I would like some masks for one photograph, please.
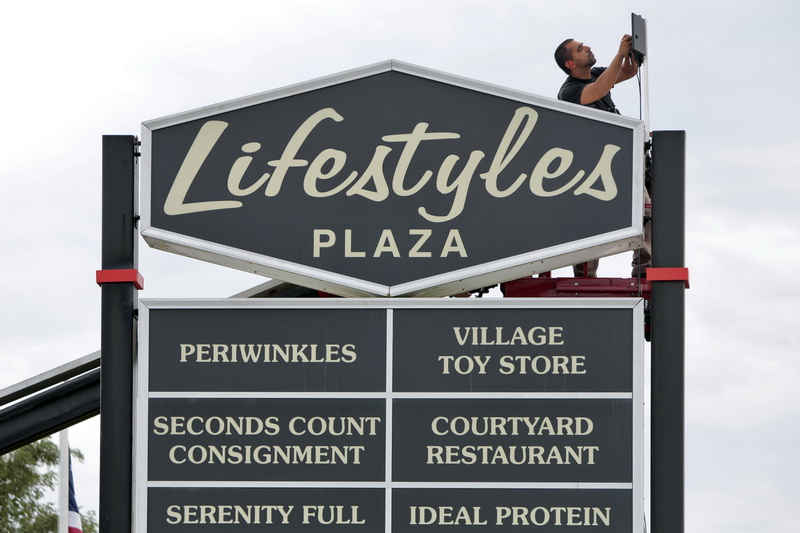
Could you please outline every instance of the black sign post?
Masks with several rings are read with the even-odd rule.
[[[518,526],[537,526],[541,531],[558,532],[577,526],[603,526],[618,532],[639,532],[643,514],[642,301],[637,299],[545,300],[359,300],[320,299],[316,300],[142,301],[137,416],[137,522],[142,532],[182,531],[203,525],[237,533],[255,525],[277,531],[447,532],[454,526],[481,526],[481,531],[506,531]]]
[[[114,282],[102,284],[101,353],[100,420],[100,478],[99,523],[100,533],[124,533],[131,530],[132,429],[131,424],[133,408],[133,363],[135,356],[135,319],[136,297],[133,282]],[[132,136],[103,136],[103,149],[102,272],[127,271],[137,268],[136,243],[136,138]]]
[[[668,532],[683,533],[685,525],[684,477],[685,377],[685,297],[686,281],[677,279],[670,281],[654,281],[652,288],[652,336],[651,483],[652,530],[656,533]],[[654,131],[653,144],[653,197],[657,199],[653,211],[653,266],[662,269],[685,269],[685,153],[686,133],[682,131]]]

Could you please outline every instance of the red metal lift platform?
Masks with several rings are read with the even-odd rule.
[[[504,297],[643,297],[646,301],[650,299],[651,291],[650,282],[646,280],[637,278],[593,278],[585,277],[575,278],[531,277],[506,282],[499,285]]]

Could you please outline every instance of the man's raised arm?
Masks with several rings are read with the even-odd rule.
[[[602,98],[609,93],[615,84],[620,81],[624,81],[634,76],[638,68],[636,64],[631,61],[630,54],[632,43],[632,39],[631,35],[624,35],[620,43],[619,49],[614,58],[603,73],[599,76],[595,82],[587,85],[582,91],[580,101],[581,105],[588,105]]]

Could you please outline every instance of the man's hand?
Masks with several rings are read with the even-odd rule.
[[[627,34],[622,37],[617,55],[619,57],[624,58],[629,56],[632,48],[632,36]]]
[[[635,76],[638,71],[639,65],[634,59],[632,50],[627,56],[623,59],[619,74],[616,81],[621,82],[629,79]]]

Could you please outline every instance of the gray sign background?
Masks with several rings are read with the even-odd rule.
[[[629,392],[633,389],[630,361],[633,339],[631,310],[566,309],[558,310],[479,309],[475,308],[442,313],[435,310],[397,310],[394,315],[394,390],[406,392],[440,391],[467,392],[489,391],[508,392]],[[512,358],[545,356],[550,362],[555,357],[583,356],[577,370],[584,373],[566,374],[560,372],[535,373],[527,360],[519,361]],[[485,374],[479,373],[477,363],[473,372],[461,375],[451,367],[449,374],[443,374],[442,356],[482,358],[487,360]],[[516,327],[522,328],[527,342],[530,328],[539,328],[531,336],[549,335],[550,328],[559,328],[556,345],[530,345],[518,340],[511,344]],[[509,343],[504,345],[472,344],[474,334],[481,341]],[[501,360],[506,356],[505,372],[513,364],[516,371],[504,375],[501,371]],[[468,338],[464,345],[459,344],[454,328]],[[497,337],[497,328],[502,328],[502,337]],[[546,363],[536,368],[547,369]],[[519,371],[521,363],[526,372]]]
[[[561,507],[565,512],[567,507],[586,507],[611,508],[611,528],[604,528],[601,523],[596,529],[618,532],[632,531],[632,510],[630,490],[583,490],[565,489],[548,491],[544,490],[475,489],[469,490],[413,489],[395,489],[393,496],[392,533],[440,532],[469,529],[476,529],[482,532],[533,531],[540,533],[556,533],[575,530],[577,525],[567,526],[565,517],[558,526],[554,515],[548,524],[538,525],[526,524],[520,520],[515,526],[512,519],[505,519],[502,524],[497,524],[496,507],[522,507],[528,509]],[[449,507],[454,509],[453,515],[464,506],[470,511],[477,506],[482,510],[480,516],[488,523],[480,526],[464,526],[462,521],[460,526],[433,524],[409,524],[410,506]],[[537,520],[542,520],[543,514],[539,512]],[[585,516],[582,511],[579,515],[581,519]]]
[[[149,414],[151,422],[148,427],[149,480],[231,481],[265,481],[379,481],[385,478],[385,401],[375,399],[277,399],[249,398],[207,399],[166,398],[150,400]],[[245,435],[222,433],[216,436],[205,430],[202,422],[195,424],[203,433],[196,436],[188,433],[157,435],[152,421],[157,417],[180,417],[184,420],[198,416],[203,418],[248,417],[264,418],[272,416],[277,417],[281,432],[275,435],[260,434]],[[307,431],[302,435],[293,435],[289,429],[290,420],[295,417],[309,419],[313,417],[377,417],[376,435],[314,435]],[[274,446],[325,446],[362,446],[358,464],[352,463],[344,464],[329,460],[333,454],[325,452],[325,457],[329,464],[287,464],[275,458]],[[219,459],[193,463],[188,457],[193,446],[201,447],[193,457],[212,457],[209,446],[222,451],[228,462]],[[247,461],[238,458],[257,455],[259,446],[271,447],[265,452],[271,456],[270,463],[262,464],[255,460]],[[177,465],[169,459],[170,450],[177,445],[183,447],[178,458],[182,463]],[[232,461],[227,449],[236,446],[236,464]],[[216,431],[216,423],[211,430]]]
[[[147,533],[184,533],[207,529],[216,532],[266,531],[284,533],[292,532],[319,533],[331,531],[383,531],[385,492],[380,489],[339,488],[298,489],[286,488],[190,488],[151,488],[148,493]],[[323,524],[309,520],[308,524],[302,524],[302,505],[330,507],[342,506],[342,514],[352,519],[352,506],[358,506],[357,517],[365,525],[341,524]],[[266,509],[261,508],[256,522],[254,512],[250,511],[251,525],[244,522],[234,514],[233,506],[244,507],[246,513],[253,506],[284,506],[284,511],[293,506],[286,524],[282,523],[282,516],[276,509],[272,513],[272,521],[268,522]],[[230,516],[231,524],[210,523],[200,524],[201,514],[199,506],[213,506],[218,521],[220,506],[231,506]],[[183,513],[179,523],[168,523],[167,519],[177,522],[176,513]],[[172,506],[172,517],[168,512]],[[184,520],[188,515],[189,523]]]
[[[416,400],[393,400],[394,445],[393,462],[393,476],[396,481],[505,482],[630,482],[632,474],[632,413],[630,400],[530,400],[522,399],[508,400],[490,399]],[[528,417],[532,419],[549,417],[555,425],[557,417],[586,417],[593,421],[593,431],[586,435],[528,435],[524,430],[524,424],[520,423],[520,435],[479,435],[469,432],[464,435],[435,435],[430,426],[436,417],[477,419],[477,429],[483,429],[483,417]],[[567,456],[562,447],[598,446],[591,465],[588,460],[589,454],[584,454],[582,465],[572,460],[562,464],[517,464],[492,461],[493,452],[488,452],[489,464],[481,464],[482,453],[473,447],[470,451],[477,453],[477,459],[460,453],[455,455],[455,460],[464,460],[462,464],[429,464],[427,446],[441,446],[504,447],[506,455],[513,453],[518,460],[524,457],[526,452],[519,449],[529,446],[543,446],[545,459],[551,447],[558,447],[563,458]],[[441,423],[439,429],[449,428],[448,423]],[[508,452],[511,446],[517,447],[516,452]]]
[[[156,391],[182,390],[199,391],[344,391],[352,392],[385,391],[386,312],[366,309],[342,309],[335,312],[311,309],[154,309],[149,335],[150,390]],[[232,345],[248,350],[248,345],[263,346],[257,362],[243,362],[240,354],[236,362],[225,362],[218,356],[217,361],[197,362],[197,356],[189,356],[181,363],[181,344]],[[294,362],[283,362],[272,345],[289,352],[302,349],[305,358],[311,358],[311,345],[316,346],[317,359],[324,358],[327,345],[338,346],[338,362],[303,363],[301,358]],[[351,344],[356,354],[354,362],[343,362],[340,347]],[[270,347],[270,362],[265,362],[265,344]],[[205,355],[203,360],[214,360],[213,355]]]

